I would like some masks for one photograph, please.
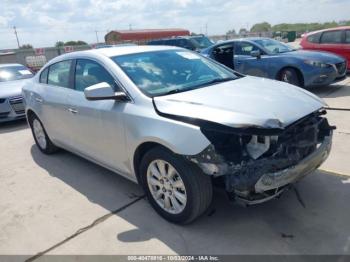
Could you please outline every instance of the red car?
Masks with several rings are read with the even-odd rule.
[[[343,26],[345,27],[340,27],[322,30],[309,33],[304,35],[300,44],[303,49],[311,50],[315,50],[326,51],[334,53],[344,57],[347,61],[347,71],[350,72],[350,26]]]

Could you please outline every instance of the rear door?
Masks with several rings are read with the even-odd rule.
[[[68,123],[67,98],[67,92],[71,89],[70,80],[70,75],[72,67],[72,60],[66,60],[50,65],[48,69],[43,71],[40,80],[42,89],[39,96],[35,98],[35,102],[41,105],[41,117],[44,125],[51,139],[55,142],[65,145],[70,145],[70,127]]]
[[[125,166],[125,141],[124,132],[123,113],[124,109],[127,105],[127,103],[110,100],[90,101],[85,98],[84,91],[89,86],[103,82],[106,82],[117,91],[119,90],[113,77],[102,65],[95,61],[88,59],[79,59],[75,61],[74,88],[68,95],[68,100],[70,115],[69,125],[72,127],[71,137],[74,149],[80,153],[101,163],[119,171],[123,172],[127,170]]]
[[[234,43],[234,69],[239,72],[248,75],[264,77],[268,77],[268,72],[267,74],[268,66],[267,61],[268,57],[262,50],[255,45],[249,42],[243,41],[238,41]],[[251,54],[252,51],[260,51],[261,55],[261,58],[253,57]]]

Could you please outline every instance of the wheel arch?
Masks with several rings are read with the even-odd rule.
[[[305,81],[304,76],[301,70],[297,67],[292,65],[287,65],[289,66],[285,66],[280,69],[277,73],[275,77],[276,80],[281,80],[281,75],[283,71],[283,70],[288,69],[292,69],[296,71],[298,75],[298,77],[301,82],[301,86],[304,87]]]
[[[133,167],[134,171],[138,184],[140,184],[141,186],[142,181],[140,177],[140,169],[139,167],[142,159],[145,154],[150,150],[156,147],[162,147],[165,149],[171,151],[169,152],[174,152],[168,147],[167,147],[162,144],[158,142],[150,141],[146,141],[148,142],[144,142],[137,146],[137,147],[134,152],[133,157]]]

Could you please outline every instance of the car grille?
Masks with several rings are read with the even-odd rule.
[[[25,112],[24,107],[23,100],[22,96],[16,96],[18,97],[13,97],[9,99],[10,104],[15,112],[17,113],[15,114],[24,114]]]
[[[341,75],[345,74],[346,68],[346,63],[344,62],[340,63],[335,64],[336,67],[339,75]]]

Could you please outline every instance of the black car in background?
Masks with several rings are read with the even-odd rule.
[[[209,47],[214,44],[209,38],[203,35],[197,35],[195,36],[187,36],[170,38],[162,39],[152,40],[147,43],[149,45],[164,45],[175,46],[180,47],[199,52]]]

